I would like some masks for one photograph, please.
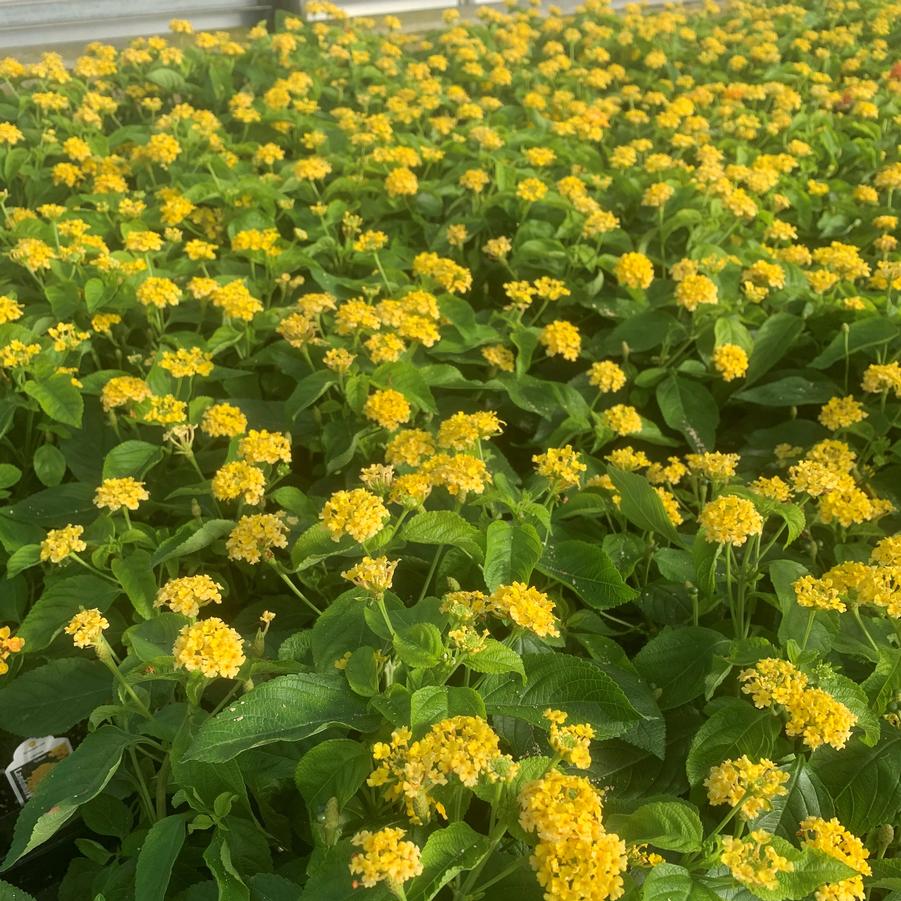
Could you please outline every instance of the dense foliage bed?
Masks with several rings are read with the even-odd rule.
[[[152,901],[583,899],[850,899],[901,897],[897,829],[901,798],[901,534],[898,199],[901,77],[897,2],[810,2],[615,14],[594,1],[573,15],[516,7],[427,34],[402,33],[398,21],[345,21],[327,4],[244,36],[192,32],[187,22],[122,50],[95,44],[68,69],[53,53],[30,65],[0,59],[0,168],[5,186],[0,234],[0,561],[0,721],[7,749],[30,737],[74,735],[74,752],[33,778],[3,865],[12,884],[24,855],[75,821],[81,837],[58,898]]]

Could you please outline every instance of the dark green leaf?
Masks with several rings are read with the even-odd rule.
[[[138,856],[135,878],[135,901],[164,901],[169,885],[173,868],[181,850],[186,836],[185,822],[182,816],[174,815],[165,817],[152,825],[145,838]]]
[[[716,443],[716,431],[719,420],[719,408],[713,397],[703,384],[695,380],[689,379],[671,372],[656,387],[656,398],[666,425],[682,434],[694,452],[699,453],[714,450]]]
[[[681,800],[673,799],[656,801],[643,804],[630,814],[611,814],[605,817],[607,828],[621,837],[628,843],[647,844],[660,849],[683,852],[700,850],[704,830],[696,806]]]
[[[897,778],[901,767],[901,732],[884,724],[882,739],[873,747],[868,747],[854,736],[841,751],[825,746],[818,749],[811,758],[811,767],[834,799],[836,815],[846,828],[859,835],[880,824],[893,822],[901,811],[901,781]]]
[[[636,473],[625,471],[609,465],[608,472],[617,492],[621,495],[620,511],[628,520],[644,531],[653,531],[672,543],[680,545],[684,542],[670,520],[659,496],[644,477]]]
[[[725,642],[721,633],[701,627],[684,626],[677,628],[667,628],[648,642],[634,658],[634,666],[657,693],[658,704],[663,711],[681,706],[703,695],[705,679],[711,667],[714,651],[718,643]]]
[[[257,687],[202,725],[186,756],[191,759],[213,763],[230,760],[243,751],[278,741],[295,741],[317,734],[333,724],[366,731],[377,722],[367,711],[366,701],[350,691],[343,676],[332,676],[304,673],[278,677]]]
[[[686,762],[686,771],[691,784],[697,784],[707,776],[711,767],[745,754],[754,759],[771,756],[781,729],[781,721],[768,709],[759,710],[747,702],[735,699],[728,699],[706,720],[694,736]]]
[[[163,459],[163,451],[159,445],[137,440],[128,440],[118,445],[109,451],[104,459],[102,475],[104,479],[125,477],[130,476],[140,479],[154,466]]]
[[[29,652],[41,650],[49,645],[55,635],[81,608],[97,608],[104,613],[121,593],[119,586],[97,576],[86,574],[66,577],[50,584],[30,610],[18,631],[18,635],[25,639]]]
[[[544,550],[543,555],[537,565],[538,570],[571,590],[583,601],[594,609],[608,609],[626,603],[636,596],[636,591],[626,584],[608,556],[599,545],[577,540],[566,540],[559,542],[551,541]]]
[[[745,386],[750,386],[768,372],[785,354],[794,344],[804,328],[804,322],[800,317],[787,313],[779,312],[768,317],[754,337],[754,347],[750,356],[748,371],[745,378]]]
[[[523,659],[527,677],[525,685],[515,676],[494,676],[484,682],[482,693],[489,714],[514,717],[536,726],[545,726],[543,713],[550,706],[568,713],[573,722],[586,722],[593,726],[598,740],[622,735],[641,716],[615,681],[587,660],[559,653],[525,655]]]
[[[451,545],[459,548],[473,559],[480,561],[482,557],[479,531],[459,514],[452,511],[441,510],[422,512],[412,517],[403,527],[400,534],[401,539],[411,542],[432,545]]]
[[[734,397],[745,402],[770,407],[785,407],[812,404],[824,404],[840,391],[830,382],[820,379],[816,381],[800,376],[788,376],[776,381],[753,388],[747,388],[735,394]]]
[[[39,382],[31,380],[26,381],[22,387],[23,391],[35,399],[41,408],[51,419],[77,428],[81,426],[84,409],[84,404],[80,391],[72,383],[71,375],[55,374]]]
[[[55,445],[44,444],[37,449],[33,457],[33,468],[38,478],[45,486],[52,487],[60,484],[65,474],[67,466],[65,458],[60,450]]]
[[[483,570],[485,582],[490,592],[502,585],[508,585],[515,581],[528,583],[532,571],[542,554],[542,542],[536,530],[530,524],[515,524],[499,520],[489,524],[486,534],[486,549]]]
[[[372,768],[372,755],[362,743],[348,739],[333,739],[322,742],[306,752],[297,765],[295,776],[295,783],[309,810],[312,817],[318,816],[328,800],[333,797],[337,799],[339,808],[343,808],[364,783]]]
[[[112,678],[108,669],[100,661],[84,658],[65,658],[55,660],[19,675],[14,681],[0,684],[0,707],[3,711],[3,729],[23,737],[50,735],[64,732],[88,716],[95,707],[109,702],[112,694],[111,684]]]
[[[88,735],[75,749],[73,753],[59,762],[39,784],[34,794],[20,813],[16,823],[13,839],[0,871],[7,869],[23,855],[51,837],[74,815],[79,806],[90,800],[101,792],[116,772],[125,749],[137,742],[136,738],[115,727],[107,725]]]

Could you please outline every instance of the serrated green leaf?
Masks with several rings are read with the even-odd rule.
[[[486,544],[485,559],[482,567],[486,585],[491,592],[501,585],[508,585],[515,581],[528,583],[531,573],[542,554],[542,542],[536,530],[530,524],[515,524],[499,520],[489,524],[486,533]]]
[[[243,751],[279,741],[295,741],[317,734],[333,724],[364,731],[373,727],[378,721],[367,711],[366,700],[352,693],[342,675],[329,676],[303,673],[278,677],[257,687],[237,700],[216,716],[206,721],[200,728],[186,755],[188,759],[212,763],[230,760]]]

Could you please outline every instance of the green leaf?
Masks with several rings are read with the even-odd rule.
[[[460,872],[471,869],[477,865],[488,849],[488,839],[463,822],[457,822],[443,829],[436,830],[430,834],[421,852],[422,874],[410,882],[406,889],[407,901],[429,901],[437,896],[443,887],[453,880]]]
[[[795,840],[800,830],[800,825],[803,820],[812,816],[830,819],[835,815],[832,799],[821,781],[808,764],[803,764],[792,776],[786,786],[788,792],[771,800],[772,809],[765,812],[754,820],[754,827],[778,834],[787,839]]]
[[[809,847],[799,850],[787,840],[778,836],[770,838],[770,844],[779,855],[787,859],[792,865],[791,871],[778,873],[776,877],[778,885],[775,889],[764,888],[756,884],[752,886],[754,895],[765,901],[800,901],[807,898],[823,884],[839,882],[855,874],[856,871],[839,860],[821,851]]]
[[[617,492],[621,495],[620,511],[627,519],[642,530],[655,532],[673,544],[682,545],[684,542],[667,515],[661,499],[644,477],[636,473],[625,471],[609,465],[608,472]]]
[[[656,398],[664,420],[669,427],[678,431],[683,435],[694,452],[699,453],[713,450],[716,445],[716,431],[719,421],[719,408],[714,398],[702,383],[670,372],[656,387]]]
[[[861,351],[880,346],[894,340],[898,334],[897,325],[885,317],[872,317],[853,321],[847,325],[842,325],[828,345],[823,350],[809,365],[816,369],[826,369],[845,357]]]
[[[40,558],[41,546],[38,544],[26,544],[16,549],[11,555],[6,563],[6,578],[11,579],[25,570],[33,567],[37,565],[41,562]]]
[[[430,623],[415,623],[396,632],[393,638],[393,647],[399,659],[408,666],[412,667],[425,668],[435,666],[440,660],[444,652],[444,648],[440,630],[434,625]]]
[[[22,673],[13,681],[0,684],[0,707],[3,711],[3,729],[23,737],[50,735],[64,732],[88,716],[96,706],[110,702],[112,694],[111,674],[100,661],[84,658],[61,658]]]
[[[528,524],[514,524],[497,519],[487,527],[485,560],[482,568],[486,585],[491,592],[502,585],[508,585],[515,581],[527,583],[535,566],[542,555],[542,542],[535,528]]]
[[[7,463],[0,463],[0,490],[8,488],[16,484],[22,478],[22,471],[15,465]]]
[[[482,555],[479,531],[459,514],[452,511],[441,510],[422,512],[412,517],[401,530],[400,538],[406,541],[430,545],[451,545],[459,548],[474,560],[481,561]]]
[[[686,773],[692,785],[697,784],[707,776],[711,767],[745,754],[754,759],[771,756],[781,730],[780,720],[768,709],[759,710],[747,702],[736,699],[724,699],[721,706],[703,723],[694,736],[686,761]]]
[[[144,663],[153,663],[163,657],[171,657],[174,643],[181,629],[191,621],[186,616],[172,612],[166,611],[158,613],[146,621],[127,629],[123,636],[124,641],[138,659]]]
[[[366,646],[380,646],[380,639],[367,625],[364,613],[367,601],[360,592],[353,590],[341,595],[326,608],[313,625],[311,640],[311,649],[316,670],[328,674],[335,674],[334,663],[350,651]]]
[[[735,394],[733,398],[749,403],[770,407],[784,407],[814,404],[824,404],[839,392],[832,382],[820,380],[816,381],[800,376],[788,376],[781,379],[753,388],[747,388]]]
[[[330,726],[337,725],[364,731],[374,727],[379,720],[368,713],[366,701],[350,691],[343,676],[303,673],[282,676],[258,686],[202,725],[185,757],[191,759],[213,763],[231,760],[243,751],[279,741],[296,741],[317,734]]]
[[[618,835],[630,844],[646,843],[661,849],[682,852],[692,852],[700,849],[704,830],[696,807],[685,801],[674,799],[645,803],[630,814],[611,814],[605,817],[607,828]]]
[[[800,317],[787,313],[779,312],[768,317],[754,337],[754,347],[749,360],[749,366],[744,383],[747,388],[768,372],[785,354],[794,344],[804,329],[804,322]]]
[[[204,852],[203,858],[214,878],[218,889],[218,895],[219,901],[250,901],[250,892],[233,861],[233,853],[228,840],[228,833],[217,827],[213,839]]]
[[[410,697],[410,727],[417,735],[433,724],[455,716],[473,716],[485,718],[486,710],[480,694],[472,688],[456,686],[428,686],[412,693]]]
[[[594,609],[607,609],[618,606],[631,600],[638,594],[626,584],[608,556],[599,545],[577,540],[565,540],[557,543],[552,540],[547,546],[537,566],[539,571],[573,591],[581,600]]]
[[[405,361],[399,361],[392,363],[382,364],[372,374],[372,383],[381,388],[391,388],[398,391],[422,410],[434,414],[439,413],[434,398],[428,385],[417,366]]]
[[[3,901],[37,901],[34,897],[26,892],[0,879],[0,898]]]
[[[59,630],[82,608],[96,608],[105,613],[121,591],[118,585],[94,575],[86,574],[65,577],[50,584],[29,611],[16,634],[25,639],[29,652],[42,650],[49,645]]]
[[[40,382],[29,380],[24,383],[22,390],[37,401],[40,407],[51,419],[76,428],[81,426],[84,409],[84,403],[80,391],[72,383],[71,376],[64,374],[55,374]]]
[[[853,737],[843,749],[837,750],[827,746],[820,747],[811,757],[811,767],[833,798],[836,815],[846,828],[860,836],[879,824],[894,822],[901,810],[901,781],[897,778],[901,767],[901,732],[884,724],[882,739],[873,747],[867,747],[859,738]]]
[[[337,376],[330,370],[324,369],[315,371],[298,382],[294,390],[285,402],[285,410],[288,416],[292,419],[296,418],[300,413],[316,402],[328,389],[331,385],[337,383]]]
[[[476,672],[490,674],[500,674],[510,672],[519,673],[525,680],[525,672],[521,656],[511,648],[493,638],[486,638],[482,649],[468,656],[465,661],[465,666]]]
[[[163,459],[163,450],[159,445],[137,440],[128,440],[111,449],[104,458],[102,475],[104,479],[125,477],[129,476],[141,479],[149,470]]]
[[[65,474],[67,467],[65,458],[60,450],[55,445],[44,444],[35,451],[33,458],[33,466],[36,476],[45,486],[52,487],[60,484]]]
[[[137,738],[113,726],[105,725],[87,736],[75,749],[72,754],[60,761],[39,784],[34,794],[22,810],[16,822],[12,843],[0,871],[8,869],[22,856],[54,835],[75,813],[80,805],[92,799],[102,791],[116,772],[125,749],[136,743]]]
[[[684,868],[675,864],[663,863],[656,866],[648,873],[641,890],[641,901],[719,901],[720,895],[697,880]]]
[[[372,769],[372,757],[366,746],[357,741],[342,738],[327,740],[313,747],[303,755],[297,765],[295,773],[295,783],[306,804],[312,819],[317,818],[330,798],[336,798],[339,808],[343,808],[354,796],[365,781]]]
[[[143,550],[135,550],[126,557],[114,559],[111,564],[112,572],[119,581],[137,613],[144,619],[148,619],[154,614],[154,604],[157,593],[157,584],[153,573],[150,554]]]
[[[337,555],[353,547],[353,542],[347,535],[339,541],[334,541],[324,523],[316,523],[301,534],[297,539],[291,550],[291,561],[296,571],[302,571],[331,556]]]
[[[657,698],[661,711],[683,706],[703,694],[706,677],[711,668],[715,647],[726,640],[720,633],[702,627],[683,626],[676,628],[667,628],[649,641],[634,658],[634,664],[637,670],[657,693]]]
[[[180,853],[186,836],[185,821],[181,815],[172,815],[159,820],[152,825],[145,838],[138,856],[135,877],[135,901],[165,901],[173,868]]]
[[[869,698],[875,713],[881,716],[892,702],[901,689],[901,650],[884,646],[879,652],[879,656],[874,670],[868,678],[862,683],[862,687]]]
[[[592,724],[598,740],[622,735],[641,716],[615,681],[588,660],[554,652],[545,654],[533,654],[522,657],[527,679],[525,686],[514,676],[489,677],[482,686],[482,693],[488,713],[497,716],[510,716],[543,728],[546,724],[543,715],[548,706],[568,713],[572,722]]]
[[[166,561],[180,558],[204,549],[230,532],[235,524],[232,520],[214,519],[206,522],[198,529],[189,531],[183,528],[175,535],[161,543],[152,556],[151,564],[154,568]]]
[[[375,650],[370,646],[356,648],[348,659],[344,671],[348,684],[354,692],[364,697],[373,697],[379,693],[379,666]]]

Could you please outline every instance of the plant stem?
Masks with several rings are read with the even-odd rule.
[[[279,576],[282,580],[300,600],[304,602],[317,616],[323,612],[311,602],[296,586],[286,573],[282,572],[276,565],[275,569]]]
[[[422,588],[417,603],[423,600],[427,593],[431,581],[436,571],[445,546],[442,543],[437,549],[429,570],[423,583]]]

